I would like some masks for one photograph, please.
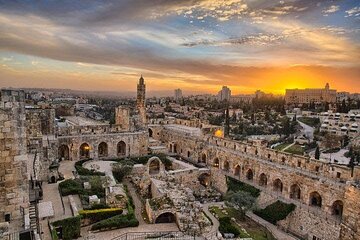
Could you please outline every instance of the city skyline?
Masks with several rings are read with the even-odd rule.
[[[0,72],[1,76],[0,87],[56,88],[92,91],[115,91],[122,92],[135,87],[140,73],[144,74],[148,85],[149,92],[167,91],[171,94],[175,86],[183,90],[185,94],[202,93],[216,94],[223,85],[229,86],[234,94],[251,93],[258,89],[277,94],[284,94],[286,88],[322,88],[328,81],[331,87],[339,91],[360,92],[359,81],[360,72],[359,39],[360,8],[358,0],[330,1],[310,1],[306,0],[284,1],[247,1],[243,0],[221,1],[176,1],[162,0],[154,2],[140,0],[135,2],[125,1],[92,1],[86,4],[67,1],[61,3],[53,2],[16,2],[0,1]]]

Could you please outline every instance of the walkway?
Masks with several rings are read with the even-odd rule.
[[[295,142],[291,144],[280,150],[283,152],[294,145],[295,145]]]
[[[303,128],[302,131],[303,135],[304,135],[309,139],[311,140],[309,141],[313,141],[314,135],[314,128],[298,120],[297,121],[301,126]]]
[[[297,240],[299,239],[292,236],[287,233],[282,231],[283,230],[278,229],[278,227],[266,221],[253,213],[249,211],[246,214],[247,217],[251,218],[251,219],[267,229],[267,230],[271,232],[274,237],[278,240]]]
[[[205,237],[209,235],[217,235],[220,224],[217,218],[209,211],[209,207],[212,206],[223,206],[224,202],[216,202],[212,203],[208,203],[203,205],[203,210],[206,215],[211,219],[213,226],[212,224],[212,229],[209,233],[205,234],[204,233]]]
[[[135,214],[136,218],[139,222],[139,226],[147,224],[144,220],[142,214],[143,205],[137,192],[132,183],[127,179],[126,178],[123,182],[123,184],[127,186],[128,192],[128,194],[132,197],[134,205],[135,205]]]

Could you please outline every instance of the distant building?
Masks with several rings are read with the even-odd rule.
[[[223,86],[221,90],[218,93],[218,101],[230,101],[231,95],[231,91],[227,86]]]
[[[343,100],[347,101],[350,97],[350,93],[348,92],[337,92],[336,97],[336,98],[338,102],[342,102]]]
[[[255,97],[255,95],[253,94],[241,94],[232,96],[231,95],[230,102],[236,103],[237,102],[241,102],[250,103]]]
[[[336,102],[337,92],[336,90],[330,89],[328,82],[325,87],[326,88],[320,89],[309,89],[311,88],[303,89],[286,89],[285,99],[286,103],[295,104],[301,104],[314,102],[315,103],[322,103],[326,102],[330,103],[334,103]]]
[[[175,101],[181,100],[183,96],[182,95],[182,90],[180,89],[175,89],[174,91],[174,95]]]

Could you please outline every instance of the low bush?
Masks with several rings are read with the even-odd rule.
[[[90,210],[103,209],[107,209],[112,208],[108,205],[103,203],[98,203],[100,204],[93,204],[87,209]]]
[[[288,204],[280,201],[279,200],[267,206],[265,209],[255,210],[254,213],[255,214],[267,221],[271,223],[276,224],[278,220],[279,221],[285,219],[291,212],[295,210],[296,206],[297,205],[292,204]]]
[[[69,179],[64,181],[60,183],[59,182],[59,186],[61,193],[61,195],[64,196],[78,194],[82,194],[84,191],[83,186],[82,188],[81,182],[73,179]]]
[[[83,220],[84,219],[88,219],[90,224],[101,221],[102,220],[110,218],[114,216],[122,214],[123,210],[119,208],[107,208],[105,209],[87,210],[80,210],[79,213]]]
[[[62,231],[62,239],[65,240],[71,240],[80,237],[80,216],[75,216],[77,217],[72,217],[57,221],[52,223],[53,226],[56,227],[60,227],[61,225]]]
[[[223,217],[219,219],[220,226],[219,227],[219,231],[224,235],[226,233],[233,233],[235,238],[239,236],[240,234],[240,232],[237,227],[232,224],[230,217]]]
[[[139,224],[138,220],[136,219],[134,214],[128,214],[126,215],[117,215],[113,217],[98,222],[91,226],[91,230],[93,231],[97,231],[114,229],[130,227],[137,227]]]
[[[90,170],[81,166],[86,162],[92,160],[90,159],[84,159],[86,160],[82,160],[75,162],[75,168],[78,174],[80,175],[84,175],[101,176],[105,176],[105,173],[103,172],[99,172],[95,170]]]
[[[230,177],[227,177],[228,192],[229,191],[231,191],[236,192],[241,191],[250,193],[250,195],[256,198],[260,195],[260,190],[250,185],[235,179]]]
[[[118,165],[114,166],[112,172],[114,177],[118,183],[120,183],[122,182],[124,177],[128,175],[131,171],[133,166],[127,165],[120,164],[122,165]]]

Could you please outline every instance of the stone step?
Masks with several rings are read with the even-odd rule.
[[[20,240],[19,233],[18,232],[10,234],[9,239],[10,240]]]

